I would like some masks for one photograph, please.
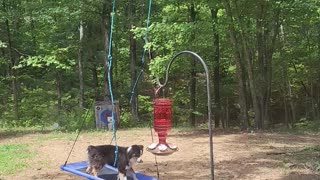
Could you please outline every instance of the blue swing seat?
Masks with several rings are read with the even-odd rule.
[[[115,168],[111,166],[107,165],[105,165],[103,169],[99,172],[98,177],[93,176],[90,174],[88,174],[85,172],[87,167],[87,162],[85,161],[81,162],[72,163],[64,165],[61,166],[61,170],[80,176],[86,178],[90,180],[117,180],[117,178],[118,170]],[[153,177],[147,176],[143,174],[136,172],[136,175],[139,180],[157,180],[157,179]],[[128,177],[128,180],[134,180],[130,177]]]

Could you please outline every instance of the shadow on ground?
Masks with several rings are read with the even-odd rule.
[[[228,138],[228,142],[225,141],[220,143],[232,144],[232,148],[236,148],[244,145],[245,144],[250,148],[259,148],[261,151],[254,151],[250,152],[250,156],[236,157],[230,160],[223,160],[215,163],[215,179],[222,180],[238,179],[239,180],[244,179],[248,180],[263,179],[292,180],[320,180],[320,174],[315,169],[304,165],[311,161],[314,161],[315,157],[318,158],[317,162],[320,162],[320,152],[314,152],[317,154],[303,150],[308,147],[316,147],[319,142],[319,138],[316,136],[304,136],[284,134],[256,133],[249,134],[243,133],[236,133],[228,132],[231,134],[236,135],[231,138]],[[210,167],[208,157],[193,157],[193,161],[192,158],[181,159],[181,161],[168,161],[159,164],[160,180],[178,179],[209,179],[210,176],[209,171]],[[204,137],[208,136],[206,131],[202,130],[203,131],[197,131],[171,135],[175,137],[182,138]],[[144,167],[150,172],[154,172],[156,168]],[[194,172],[194,169],[198,169],[198,173],[188,174],[188,172]],[[270,172],[274,172],[271,177],[266,175],[266,171],[270,176]],[[219,135],[225,135],[229,133],[223,133]],[[240,151],[246,151],[245,148]]]

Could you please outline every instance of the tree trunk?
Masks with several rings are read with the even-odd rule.
[[[229,103],[229,99],[227,96],[226,101],[226,114],[225,127],[228,128],[229,128],[230,116]]]
[[[274,23],[271,27],[271,21],[267,19],[268,2],[264,0],[259,0],[257,8],[257,41],[258,61],[259,67],[257,73],[258,80],[257,83],[259,83],[257,94],[257,98],[260,111],[259,123],[259,127],[263,127],[264,124],[270,122],[269,113],[270,105],[269,107],[270,101],[271,92],[272,76],[272,59],[274,48],[276,41],[276,39],[279,33],[280,24],[279,22],[280,10],[276,9],[273,14],[274,14],[272,21]]]
[[[62,110],[62,87],[61,83],[62,77],[61,72],[59,72],[59,69],[56,73],[56,80],[57,96],[57,105],[59,112]]]
[[[320,79],[317,80],[318,84],[316,90],[317,88],[317,97],[316,104],[317,102],[316,106],[317,110],[318,121],[320,121],[320,87],[319,85]],[[318,42],[317,46],[318,50],[318,62],[320,62],[320,22],[318,22],[317,25],[318,29],[317,27],[318,31],[318,39],[317,43]],[[318,71],[318,76],[320,76],[320,74]]]
[[[313,120],[318,120],[319,118],[319,114],[317,106],[317,103],[315,90],[317,86],[314,84],[314,80],[311,76],[310,83],[310,88],[311,102],[312,112]]]
[[[110,17],[109,15],[110,13],[108,8],[110,5],[110,1],[106,0],[105,0],[102,5],[102,11],[101,15],[102,25],[102,30],[104,49],[104,63],[103,61],[104,67],[104,100],[106,101],[110,101],[110,94],[108,80],[107,75],[108,77],[109,67],[108,61],[109,47],[109,35],[108,26]],[[111,71],[110,74],[112,74]]]
[[[4,95],[3,93],[1,96],[2,97],[1,99],[1,103],[3,107],[3,112],[8,111],[6,110],[10,109],[10,104],[8,102],[9,99],[8,96],[10,92],[6,91]],[[2,77],[10,77],[10,67],[9,63],[6,63],[6,67],[4,68],[5,70],[1,72],[0,72]],[[1,52],[0,56],[5,57],[6,55],[5,49],[4,48],[0,48],[0,52]]]
[[[291,85],[289,80],[288,79],[286,84],[287,84],[289,98],[289,102],[291,109],[291,116],[292,118],[291,123],[292,128],[295,122],[296,124],[296,118],[295,105],[294,105],[292,92]]]
[[[79,30],[80,37],[79,42],[78,61],[78,65],[79,81],[80,88],[79,91],[80,91],[79,96],[79,104],[81,109],[85,108],[84,107],[84,86],[83,69],[83,64],[82,60],[83,56],[83,38],[84,32],[83,27],[83,23],[81,20]]]
[[[191,72],[190,89],[190,107],[191,111],[190,116],[190,124],[193,128],[196,124],[196,117],[194,112],[196,111],[196,68],[195,70],[196,65],[196,61],[197,60],[193,59],[191,61]],[[196,20],[196,16],[197,12],[196,11],[193,3],[192,3],[189,10],[190,10],[190,15],[191,23],[194,23]],[[195,35],[194,33],[190,36],[193,37],[190,41],[194,41],[193,40]],[[193,44],[192,42],[190,43]]]
[[[196,66],[196,60],[192,59],[191,66],[192,66],[191,71],[190,89],[190,107],[191,111],[190,116],[190,124],[193,128],[196,124],[196,117],[194,112],[196,111],[196,72],[194,67]]]
[[[245,75],[241,53],[239,49],[240,45],[237,39],[237,35],[234,24],[234,18],[232,14],[231,7],[229,1],[225,0],[223,0],[223,3],[230,21],[229,25],[230,39],[232,46],[233,44],[233,49],[236,66],[236,70],[238,81],[239,87],[239,92],[240,118],[241,128],[243,129],[247,129],[248,127],[248,111],[246,94]]]
[[[240,36],[239,41],[241,42],[239,47],[242,47],[240,48],[243,52],[243,59],[246,65],[246,67],[248,78],[250,92],[252,101],[253,109],[255,113],[255,116],[256,128],[260,129],[262,128],[262,124],[260,123],[259,118],[261,113],[258,105],[257,98],[257,91],[254,78],[253,66],[250,58],[248,44],[247,40],[245,37],[244,33],[245,31],[242,24],[244,24],[243,23],[240,17],[238,5],[236,0],[233,0],[233,3],[235,7],[235,14],[237,22],[236,25],[237,23],[240,27],[239,38]]]
[[[258,57],[259,71],[257,71],[257,83],[259,83],[260,84],[256,90],[256,94],[257,94],[256,98],[258,103],[259,113],[256,113],[256,124],[258,129],[262,129],[264,124],[267,107],[266,105],[267,101],[266,96],[268,92],[267,92],[269,88],[268,87],[267,77],[269,61],[266,56],[266,46],[264,30],[265,26],[265,17],[266,9],[264,0],[259,0],[257,3],[257,17],[256,21],[257,31],[257,49]]]
[[[289,86],[288,79],[288,74],[287,67],[288,69],[287,63],[285,59],[282,55],[279,56],[284,58],[284,60],[282,66],[283,72],[282,70],[283,76],[283,81],[284,87],[282,93],[283,91],[283,100],[285,111],[285,123],[288,128],[292,127],[292,118],[296,116],[293,116],[294,108],[291,95],[291,87],[287,87]],[[292,112],[291,115],[288,113]],[[281,51],[280,54],[282,54]],[[290,109],[289,107],[290,104]]]
[[[88,62],[89,60],[91,65],[89,67],[90,70],[92,75],[92,82],[95,95],[95,99],[96,101],[100,100],[99,101],[103,100],[103,97],[101,100],[101,91],[99,87],[99,83],[98,72],[97,67],[100,63],[97,58],[94,54],[96,51],[95,47],[91,47],[91,46],[87,48],[88,56]],[[86,32],[88,38],[86,39],[90,39],[94,37],[93,36],[94,32],[92,32],[93,30],[89,25],[87,29],[87,34]],[[106,78],[105,76],[102,78]]]
[[[99,100],[100,95],[99,88],[98,75],[97,68],[95,64],[93,64],[93,67],[91,69],[92,75],[93,87],[95,91],[95,100]]]
[[[31,31],[30,29],[31,33],[32,41],[33,51],[33,55],[37,55],[37,47],[36,34],[35,27],[35,23],[32,10],[30,10],[30,19],[31,19],[30,23]]]
[[[310,95],[308,99],[310,99],[311,103],[312,118],[313,120],[317,120],[320,119],[318,115],[319,114],[318,109],[316,92],[317,86],[315,83],[317,80],[311,75],[310,77],[309,75],[310,89]],[[308,51],[311,52],[312,52],[312,43],[311,45],[310,40],[309,38],[307,39],[308,45]],[[311,53],[308,53],[309,59],[312,59]],[[318,26],[315,27],[320,27],[320,22]],[[317,45],[319,45],[320,43],[319,41]],[[320,37],[317,38],[320,40]],[[320,52],[320,49],[317,50]],[[320,33],[320,30],[318,30],[319,31]]]
[[[214,25],[213,24],[214,38],[214,43],[213,41],[214,49],[214,79],[213,77],[214,83],[214,93],[215,113],[215,117],[214,115],[215,121],[214,119],[216,128],[219,127],[220,123],[221,115],[221,109],[220,90],[220,42],[219,35],[217,29],[218,18],[217,15],[219,8],[212,8],[211,10],[211,14]]]
[[[285,112],[284,110],[285,120],[285,124],[287,128],[291,127],[289,126],[288,115],[288,110],[287,106],[288,108],[286,97],[284,92],[283,97],[283,104],[284,108]]]
[[[242,58],[246,63],[246,67],[248,78],[249,86],[252,102],[253,108],[255,115],[255,120],[256,128],[260,129],[264,128],[264,124],[269,121],[269,107],[271,92],[271,83],[272,75],[271,62],[276,38],[278,34],[279,24],[279,11],[275,12],[275,15],[273,21],[275,25],[271,27],[267,23],[267,14],[268,2],[264,0],[257,1],[257,10],[256,25],[257,43],[258,64],[257,73],[255,74],[253,65],[250,53],[255,55],[255,52],[251,52],[249,48],[249,35],[246,35],[246,30],[243,25],[244,23],[239,10],[238,5],[236,0],[232,0],[233,4],[235,13],[236,24],[240,27],[239,36],[240,48],[242,51]],[[273,30],[272,35],[274,36],[270,36],[270,30]],[[256,84],[259,83],[259,86]]]
[[[19,110],[19,92],[17,76],[17,72],[13,67],[17,65],[18,64],[16,56],[14,52],[13,47],[12,33],[10,28],[9,19],[6,19],[5,22],[6,26],[6,30],[8,43],[8,50],[11,63],[10,64],[9,71],[9,75],[12,79],[12,88],[14,107],[13,105],[14,113],[14,117],[17,121],[18,120],[20,119]],[[8,10],[6,6],[5,1],[3,1],[3,7],[5,11],[9,11]]]
[[[135,85],[136,77],[136,71],[137,51],[137,45],[133,32],[131,32],[132,27],[134,26],[135,12],[135,4],[133,0],[130,0],[128,5],[129,7],[128,8],[129,14],[128,12],[129,18],[128,16],[129,22],[129,24],[128,28],[130,45],[130,71],[131,85],[131,89],[133,89]],[[131,116],[133,120],[138,120],[138,114],[137,107],[138,99],[136,93],[132,92],[130,93],[134,93],[132,97],[131,108]]]

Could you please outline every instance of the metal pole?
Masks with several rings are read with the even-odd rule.
[[[213,144],[213,134],[212,125],[213,125],[211,117],[211,98],[210,87],[209,72],[207,66],[205,62],[199,55],[194,52],[190,51],[182,51],[175,55],[170,61],[167,67],[166,72],[165,81],[162,85],[157,77],[157,82],[159,86],[160,86],[158,90],[159,90],[167,84],[169,71],[174,60],[179,56],[183,54],[188,54],[192,55],[195,59],[199,60],[203,66],[206,76],[207,95],[208,101],[207,99],[208,109],[208,117],[209,133],[210,153],[210,161],[211,175],[210,179],[213,180],[214,180],[214,163]]]

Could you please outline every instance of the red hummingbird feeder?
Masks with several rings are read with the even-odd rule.
[[[163,156],[172,154],[173,153],[178,150],[177,146],[173,145],[174,144],[167,143],[166,138],[168,134],[172,127],[172,103],[170,99],[163,98],[159,98],[154,100],[154,119],[153,123],[155,132],[158,134],[159,143],[152,143],[152,144],[148,146],[147,150],[152,153],[156,155],[163,155]]]

